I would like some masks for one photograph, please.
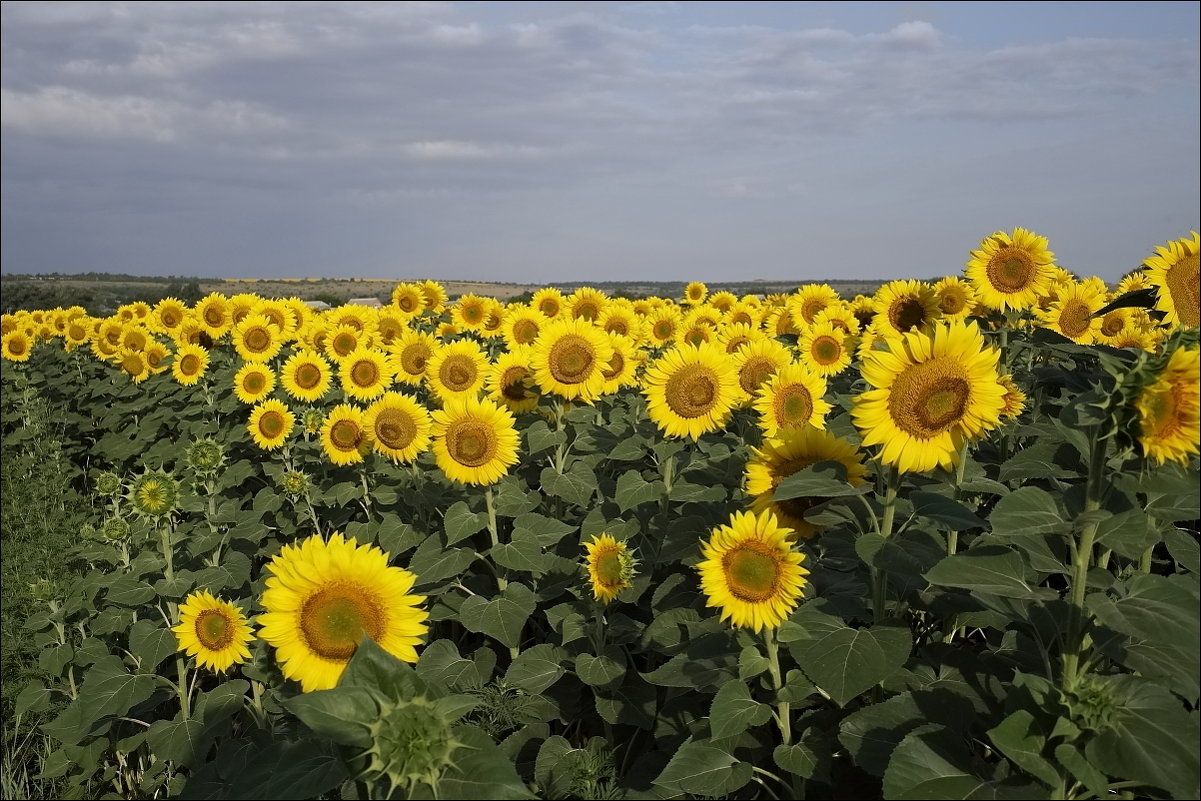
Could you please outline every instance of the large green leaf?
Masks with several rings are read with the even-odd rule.
[[[754,701],[746,684],[740,680],[732,680],[723,684],[714,698],[710,710],[710,728],[713,739],[722,739],[739,735],[749,727],[762,725],[771,717],[771,709],[768,705]]]
[[[977,516],[964,504],[933,492],[915,491],[908,495],[916,515],[930,519],[940,528],[956,531],[963,531],[978,528],[986,528],[988,524]]]
[[[443,522],[447,545],[452,545],[475,534],[487,525],[487,515],[472,512],[466,502],[460,501],[453,505],[446,511]]]
[[[505,683],[518,687],[532,694],[540,694],[566,673],[561,663],[566,657],[566,652],[561,648],[552,644],[542,643],[520,653],[510,666],[505,676]]]
[[[661,496],[662,488],[644,480],[639,470],[632,469],[623,473],[618,477],[614,499],[621,511],[625,512],[642,504],[656,500]]]
[[[924,575],[931,584],[959,588],[1011,598],[1033,598],[1039,594],[1026,580],[1026,565],[1020,554],[1013,549],[992,545],[976,547],[964,552],[945,557]]]
[[[752,773],[751,765],[739,761],[729,753],[704,741],[689,740],[681,746],[660,774],[654,780],[654,784],[671,794],[691,794],[712,797],[725,796],[739,789],[749,781]]]
[[[789,475],[780,482],[773,492],[773,499],[777,501],[808,497],[837,497],[863,494],[871,491],[870,485],[866,484],[854,488],[848,481],[845,466],[835,461],[823,461]]]
[[[449,799],[461,799],[465,801],[494,799],[501,800],[534,798],[518,774],[513,763],[484,732],[472,726],[457,726],[453,732],[454,737],[463,745],[453,753],[453,766],[444,773],[438,783],[436,798]]]
[[[174,632],[164,626],[158,626],[146,618],[135,622],[131,628],[129,637],[130,651],[139,661],[139,670],[151,674],[165,658],[179,649],[179,643]]]
[[[905,663],[913,646],[912,636],[907,628],[889,625],[878,625],[870,628],[854,629],[845,626],[822,632],[810,631],[812,638],[791,643],[789,649],[808,678],[818,687],[824,691],[840,706],[844,706],[861,693],[885,680]]]
[[[535,609],[536,603],[533,592],[522,583],[510,583],[502,594],[489,600],[475,594],[465,600],[460,610],[460,623],[470,631],[486,634],[508,647],[517,647],[520,643],[522,630],[526,621]]]
[[[963,744],[950,730],[929,724],[909,733],[895,749],[883,778],[884,797],[889,799],[923,801],[950,799],[1036,798],[1040,795],[1031,788],[1010,788],[978,776],[970,767],[970,759]]]
[[[990,516],[989,521],[993,531],[997,536],[1010,537],[1033,537],[1066,532],[1068,527],[1054,498],[1047,492],[1037,487],[1025,486],[999,499]]]
[[[987,732],[995,747],[1022,769],[1040,779],[1051,787],[1058,785],[1059,776],[1054,767],[1042,754],[1046,744],[1046,738],[1043,732],[1039,731],[1032,714],[1026,710],[1017,710],[1009,715],[999,724]]]

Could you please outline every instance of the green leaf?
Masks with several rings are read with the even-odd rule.
[[[495,511],[498,516],[513,518],[532,511],[538,507],[540,498],[534,493],[526,492],[523,481],[515,476],[507,476],[497,484],[494,505]]]
[[[770,665],[770,660],[764,657],[757,646],[747,646],[742,649],[739,659],[739,678],[744,681],[748,680],[762,674],[768,670]],[[806,636],[802,628],[801,631],[802,637]],[[800,629],[796,624],[792,624],[796,629]],[[777,630],[777,638],[780,634],[780,630]],[[786,625],[791,621],[785,621]]]
[[[1036,727],[1033,714],[1026,710],[1019,710],[1010,714],[999,724],[987,732],[994,745],[1008,758],[1023,770],[1035,776],[1051,787],[1058,786],[1059,776],[1053,765],[1041,755],[1046,743],[1046,738]]]
[[[519,515],[515,520],[513,526],[513,540],[530,539],[536,542],[543,548],[551,548],[558,544],[563,537],[576,530],[575,527],[550,517],[535,513]]]
[[[1109,796],[1108,782],[1104,774],[1091,764],[1080,751],[1072,744],[1065,743],[1057,746],[1054,752],[1056,758],[1071,774],[1098,798],[1105,798]]]
[[[726,498],[727,492],[724,486],[720,485],[705,486],[678,479],[672,486],[668,496],[670,500],[676,503],[713,503],[722,501]]]
[[[541,693],[566,673],[560,662],[567,656],[561,647],[550,644],[543,643],[523,651],[511,664],[505,676],[506,683],[519,687],[534,695]]]
[[[582,461],[575,461],[565,473],[560,474],[550,467],[545,468],[541,474],[541,484],[544,492],[553,497],[558,497],[577,506],[589,507],[597,490],[596,474]]]
[[[440,639],[432,642],[422,650],[416,668],[417,674],[427,682],[457,689],[477,689],[487,682],[478,675],[475,662],[462,657],[453,641],[446,639]]]
[[[1000,466],[999,479],[1003,482],[1022,482],[1030,479],[1073,478],[1079,476],[1080,460],[1078,451],[1071,445],[1056,438],[1037,441],[1024,448]]]
[[[604,653],[598,656],[586,653],[580,654],[575,658],[575,671],[580,680],[589,685],[603,687],[610,685],[625,676],[626,672],[625,655],[620,647],[611,645],[605,648]]]
[[[907,692],[888,699],[881,703],[867,705],[846,717],[840,727],[839,739],[861,769],[874,776],[883,777],[892,752],[908,733],[926,723],[927,715],[919,707],[912,694]]]
[[[507,647],[518,647],[525,622],[534,611],[536,604],[533,592],[522,583],[510,583],[501,595],[490,600],[474,594],[465,600],[460,610],[460,623],[470,631],[485,634],[497,640]]]
[[[91,733],[96,724],[111,716],[127,714],[132,707],[146,700],[153,694],[156,684],[154,676],[142,674],[130,674],[116,657],[105,656],[89,670],[79,691],[79,698],[54,720],[42,727],[45,731],[69,745],[76,744]]]
[[[943,799],[997,798],[996,788],[963,765],[970,761],[961,742],[947,730],[937,726],[924,726],[905,737],[895,750],[884,774],[883,785],[884,798],[902,800],[910,799],[928,801]]]
[[[144,619],[135,622],[130,631],[129,639],[130,651],[140,662],[139,668],[141,672],[152,673],[165,658],[180,648],[175,633],[163,626],[157,626],[150,620]]]
[[[473,513],[465,501],[458,501],[447,510],[443,520],[446,537],[446,545],[452,545],[471,536],[482,529],[487,525],[487,516],[483,514]]]
[[[849,484],[845,466],[835,461],[823,461],[796,472],[782,480],[773,492],[773,500],[777,502],[797,498],[820,497],[838,497],[864,494],[871,491],[870,485],[866,484],[854,487]]]
[[[829,782],[829,768],[833,751],[827,737],[811,727],[804,732],[799,742],[788,745],[778,745],[773,751],[773,760],[779,768],[806,779],[815,779]]]
[[[976,547],[964,552],[946,557],[925,573],[925,577],[931,584],[961,588],[977,592],[1015,598],[1033,598],[1038,594],[1024,579],[1027,568],[1020,554],[1016,551],[1006,547],[989,545]]]
[[[987,528],[988,524],[977,516],[964,504],[933,492],[915,491],[909,494],[916,515],[932,520],[938,527],[954,531],[963,531],[979,528]]]
[[[1196,471],[1183,468],[1179,465],[1170,464],[1149,471],[1145,479],[1147,498],[1146,511],[1154,518],[1171,522],[1196,520],[1201,517],[1201,484],[1198,483]]]
[[[1032,537],[1066,532],[1068,527],[1054,498],[1047,492],[1037,487],[1021,487],[998,501],[989,519],[993,531],[997,536],[1010,537]]]
[[[181,713],[172,721],[159,720],[152,725],[147,734],[147,740],[157,758],[173,761],[185,766],[192,766],[204,762],[216,738],[228,728],[230,718],[244,705],[246,692],[250,689],[249,683],[243,680],[226,681],[210,692],[197,695],[193,717],[183,718]]]
[[[419,545],[426,539],[427,535],[417,530],[412,526],[389,516],[380,525],[375,534],[375,539],[381,549],[391,557],[396,557]]]
[[[889,625],[880,625],[862,629],[853,629],[845,626],[820,633],[810,629],[814,639],[798,641],[789,645],[789,649],[800,667],[812,682],[827,693],[840,706],[844,706],[861,693],[885,680],[905,663],[913,646],[912,636],[907,628]]]
[[[749,764],[740,762],[727,752],[702,741],[694,741],[690,739],[681,746],[653,783],[671,794],[690,794],[714,797],[727,795],[742,787],[750,780],[752,771]]]
[[[140,607],[155,598],[157,594],[152,586],[146,582],[135,579],[131,576],[125,575],[119,577],[110,584],[105,598],[111,603],[129,607]]]
[[[1165,542],[1170,553],[1177,565],[1195,576],[1201,575],[1201,545],[1195,535],[1175,528],[1170,528],[1165,534]]]
[[[537,420],[525,431],[526,437],[526,451],[529,456],[557,446],[567,440],[564,432],[560,430],[551,430],[546,422],[542,420]]]
[[[361,748],[369,747],[374,740],[367,725],[379,718],[381,710],[375,698],[376,694],[366,687],[338,687],[333,689],[308,692],[283,700],[283,706],[303,722],[319,737],[346,746]]]
[[[746,684],[740,680],[732,680],[723,684],[714,698],[710,710],[710,728],[713,739],[722,739],[736,736],[744,732],[748,727],[762,725],[771,717],[771,707],[753,700]]]
[[[1156,543],[1159,537],[1154,524],[1144,511],[1136,508],[1115,514],[1099,522],[1096,531],[1096,542],[1104,547],[1109,548],[1131,560],[1138,560],[1144,551]]]
[[[644,480],[639,470],[629,470],[618,477],[614,499],[622,513],[645,503],[657,500],[660,496],[661,488]]]
[[[453,736],[463,745],[453,753],[453,766],[444,773],[438,784],[437,798],[473,800],[478,799],[530,799],[534,798],[518,774],[513,763],[484,732],[472,726],[458,726],[453,731]]]
[[[417,576],[416,587],[427,587],[460,575],[471,565],[475,558],[474,551],[463,548],[453,548],[443,549],[438,537],[429,537],[415,551],[409,563],[408,570]]]
[[[334,744],[311,740],[299,741],[276,740],[265,744],[246,745],[230,743],[237,750],[222,748],[215,759],[191,777],[181,794],[184,799],[244,799],[248,800],[304,799],[321,797],[341,784],[348,776],[346,767]]]

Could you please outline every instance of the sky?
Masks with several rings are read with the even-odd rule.
[[[646,280],[797,280],[923,278],[960,273],[971,249],[993,231],[1023,226],[1048,237],[1062,267],[1112,280],[1138,265],[1156,246],[1198,229],[1201,213],[1199,3],[380,2],[2,2],[0,55],[0,273],[99,271],[220,277],[357,277],[542,282]]]

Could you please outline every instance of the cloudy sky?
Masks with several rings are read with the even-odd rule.
[[[4,2],[0,57],[2,272],[102,271],[213,276],[357,276],[532,281],[653,279],[796,279],[926,277],[957,272],[982,235],[1021,224],[1048,236],[1061,265],[1115,279],[1161,243],[1198,227],[1201,192],[1198,3],[1091,3],[257,2],[137,3]]]

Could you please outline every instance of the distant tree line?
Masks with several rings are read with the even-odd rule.
[[[198,279],[172,276],[165,279],[128,276],[124,279],[90,277],[72,275],[69,282],[50,280],[41,276],[5,276],[0,285],[0,306],[5,314],[21,309],[46,309],[61,307],[82,306],[90,315],[105,316],[111,314],[121,305],[137,301],[154,304],[166,297],[173,297],[192,305],[203,297]],[[108,274],[91,274],[95,276],[103,276]]]

